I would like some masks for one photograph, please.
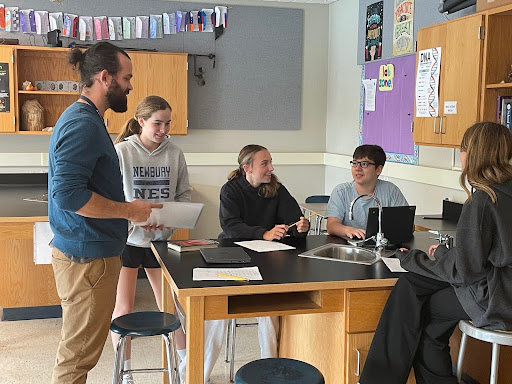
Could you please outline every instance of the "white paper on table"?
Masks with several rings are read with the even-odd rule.
[[[54,236],[52,232],[50,227],[49,222],[35,222],[34,229],[34,264],[51,264],[51,259],[52,249],[49,245]]]
[[[203,208],[204,204],[200,203],[176,202],[162,202],[163,208],[153,208],[150,216],[146,222],[142,223],[133,223],[133,225],[141,226],[144,225],[162,225],[167,227],[193,229],[196,224],[200,214]]]
[[[400,260],[397,258],[388,258],[382,257],[382,260],[391,272],[409,272],[400,266]]]
[[[363,79],[363,83],[365,90],[365,111],[375,111],[376,86],[377,80],[375,79]]]
[[[193,268],[193,281],[215,280],[216,281],[237,281],[239,280],[228,278],[229,277],[218,276],[219,273],[222,274],[245,278],[249,280],[263,280],[260,272],[257,266],[251,267],[229,268]]]
[[[273,251],[286,250],[295,249],[295,247],[285,244],[277,242],[272,241],[260,240],[250,240],[252,241],[247,241],[233,242],[236,244],[241,246],[252,250],[258,252],[268,252]]]

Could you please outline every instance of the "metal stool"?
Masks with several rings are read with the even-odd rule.
[[[179,384],[179,378],[177,372],[177,368],[176,355],[173,332],[180,327],[180,322],[178,318],[172,314],[160,312],[137,312],[121,316],[113,320],[110,327],[110,330],[120,335],[116,348],[114,369],[112,383],[117,384],[121,383],[124,375],[130,373],[144,373],[167,372],[169,376],[169,384]],[[124,370],[123,365],[125,359],[126,343],[126,337],[132,337],[130,338],[149,336],[155,336],[160,334],[165,341],[167,361],[167,368],[136,369]]]
[[[463,320],[459,322],[459,327],[462,333],[458,359],[457,364],[457,379],[459,383],[461,382],[463,358],[464,356],[467,339],[467,335],[475,339],[487,342],[492,343],[492,354],[491,365],[490,384],[497,384],[498,376],[498,370],[500,346],[503,345],[508,346],[512,346],[512,332],[487,330],[473,326],[471,322]]]
[[[234,378],[234,364],[235,348],[236,332],[236,328],[240,327],[253,326],[258,326],[258,322],[252,323],[237,323],[236,319],[231,319],[228,324],[226,337],[225,362],[230,362],[230,382],[233,382]]]
[[[285,358],[267,358],[253,361],[244,365],[237,371],[235,379],[235,384],[325,384],[324,377],[318,369],[307,363],[297,360]]]

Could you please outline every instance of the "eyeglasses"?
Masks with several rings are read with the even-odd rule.
[[[362,167],[362,168],[366,168],[370,165],[375,165],[377,164],[372,162],[366,161],[357,161],[353,160],[355,161],[350,161],[351,166],[354,168],[356,168],[358,165]]]

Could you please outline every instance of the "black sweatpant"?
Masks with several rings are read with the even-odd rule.
[[[417,384],[457,384],[456,379],[453,375],[448,343],[450,337],[459,321],[469,319],[456,296],[454,289],[450,284],[409,272],[402,275],[391,292],[382,314],[372,342],[359,384],[405,384],[412,366],[414,370]]]

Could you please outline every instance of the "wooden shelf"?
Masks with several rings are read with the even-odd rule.
[[[500,83],[496,84],[490,84],[486,85],[486,89],[499,89],[508,88],[512,88],[512,83]]]
[[[43,95],[50,95],[69,96],[76,96],[81,94],[78,92],[68,92],[48,91],[21,91],[21,90],[17,92],[20,94]]]
[[[30,135],[51,135],[52,132],[44,131],[20,131],[22,130],[15,132],[19,134]]]

